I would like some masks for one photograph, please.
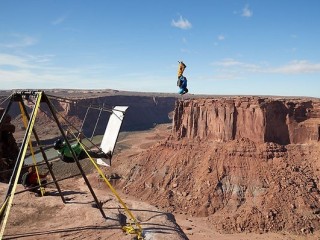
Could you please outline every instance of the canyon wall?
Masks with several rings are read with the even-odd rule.
[[[82,129],[87,136],[91,136],[96,126],[95,135],[99,135],[103,134],[110,115],[111,109],[115,106],[129,106],[129,107],[125,114],[125,119],[122,126],[122,131],[131,131],[146,130],[151,128],[158,124],[167,123],[172,121],[171,117],[176,99],[174,96],[161,96],[161,94],[151,94],[138,96],[130,95],[105,95],[92,97],[88,94],[79,92],[76,96],[69,97],[67,93],[64,97],[69,99],[58,99],[49,97],[52,104],[58,113],[58,117],[63,125],[65,124],[61,117],[64,117],[72,124],[79,129],[83,125],[83,129]],[[43,132],[50,122],[53,122],[51,115],[46,103],[41,103],[40,109],[35,126],[39,132]],[[14,119],[18,117],[19,119],[20,111],[18,105],[13,103],[9,113]],[[30,114],[34,105],[34,101],[24,101]],[[103,107],[108,110],[100,112],[96,107]],[[19,125],[18,130],[22,129],[21,122],[16,125]],[[88,110],[89,106],[93,107]],[[53,123],[51,127],[55,127]],[[45,135],[49,132],[45,131]]]
[[[252,97],[252,98],[243,97],[241,98],[231,98],[209,99],[177,101],[174,116],[174,127],[173,135],[178,139],[186,138],[191,139],[211,139],[224,142],[230,140],[246,138],[258,143],[268,142],[272,142],[285,145],[292,143],[305,143],[311,141],[319,141],[320,137],[320,102],[318,101],[291,99],[276,99]]]
[[[178,96],[174,94],[148,93],[130,93],[107,90],[103,91],[91,90],[93,91],[69,90],[58,90],[52,92],[48,91],[46,93],[55,109],[60,122],[64,129],[72,125],[78,129],[82,128],[82,130],[87,137],[94,135],[101,135],[104,133],[112,108],[116,106],[130,106],[125,114],[125,118],[120,131],[135,131],[148,130],[158,124],[168,123],[172,123],[172,112],[174,108],[175,102]],[[44,144],[50,143],[56,138],[61,136],[56,124],[46,103],[41,102],[35,125],[37,132]],[[13,102],[8,113],[12,118],[16,129],[15,136],[18,143],[21,142],[24,132],[24,127],[21,120],[20,111],[18,104]],[[30,115],[34,105],[35,99],[31,96],[28,100],[23,100]],[[100,112],[96,107],[104,107],[105,111]],[[5,109],[7,103],[0,105]],[[68,122],[63,119],[64,117]]]
[[[167,123],[171,122],[169,115],[173,111],[176,98],[174,97],[141,96],[121,96],[109,96],[92,98],[82,99],[78,99],[73,103],[58,102],[54,100],[52,101],[59,111],[62,111],[65,115],[70,117],[75,116],[82,120],[84,119],[88,106],[103,106],[108,109],[111,109],[115,106],[130,106],[125,114],[125,119],[122,126],[122,131],[144,130],[152,128],[155,124]],[[99,110],[90,109],[84,124],[84,128],[91,131],[99,115]],[[105,112],[100,115],[99,125],[96,133],[101,134],[104,132],[107,121],[110,114],[109,112]]]
[[[118,185],[126,193],[175,213],[182,213],[206,217],[213,227],[222,232],[255,232],[259,233],[285,231],[296,234],[310,234],[320,230],[320,146],[319,138],[320,110],[320,99],[290,99],[247,97],[237,97],[233,98],[189,99],[176,102],[172,132],[168,135],[167,139],[131,158],[126,163],[129,172],[120,172],[122,178]]]

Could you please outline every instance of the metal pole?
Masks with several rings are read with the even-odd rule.
[[[103,217],[106,218],[106,216],[99,201],[96,196],[93,189],[92,188],[89,181],[86,176],[84,171],[78,159],[69,142],[63,130],[55,113],[55,111],[49,99],[44,95],[44,98],[47,103],[50,110],[53,116],[62,135],[67,145],[70,150],[77,165],[79,169],[81,174],[85,181],[100,211]]]
[[[45,183],[44,183],[40,186],[46,186],[54,183],[56,184],[58,182],[72,178],[82,175],[80,174],[81,173],[77,174],[66,177],[60,179]],[[36,187],[33,187],[23,190],[15,192],[15,195],[25,192],[35,189],[39,188],[39,186],[34,186]]]
[[[13,101],[12,102],[13,96],[12,94],[11,97],[11,98],[6,108],[1,117],[0,122],[0,129],[3,123],[4,118],[6,115],[8,113]]]
[[[8,190],[6,194],[6,204],[4,212],[1,217],[2,225],[0,233],[0,238],[1,240],[4,233],[6,225],[9,215],[13,200],[14,196],[14,192],[16,188],[21,170],[23,162],[22,162],[25,156],[28,144],[27,144],[30,140],[32,129],[34,125],[38,109],[40,104],[42,93],[43,92],[38,92],[34,94],[38,95],[37,96],[35,105],[32,112],[30,121],[29,121],[23,141],[14,167],[13,172],[10,179]]]
[[[100,110],[96,123],[91,136],[91,141],[92,141],[94,134],[96,130],[96,128],[98,124],[100,117],[104,106],[104,102],[103,105],[103,106]]]
[[[92,106],[88,107],[86,113],[84,117],[84,119],[82,123],[82,125],[79,131],[81,133],[85,122],[86,120],[86,118],[90,108],[92,108],[90,107]]]
[[[43,149],[40,143],[40,141],[37,133],[34,127],[32,130],[35,137],[37,143],[42,154],[42,156],[45,162],[52,177],[58,191],[63,202],[63,203],[67,203],[66,202],[61,191],[60,187],[56,181],[56,178],[52,169],[50,166],[49,162],[44,150]],[[24,112],[28,120],[29,121],[30,121],[30,117],[27,111],[24,103],[21,97],[20,101]]]

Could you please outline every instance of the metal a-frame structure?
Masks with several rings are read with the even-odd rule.
[[[15,164],[9,183],[4,202],[1,208],[0,215],[0,222],[2,226],[0,233],[0,239],[2,239],[12,204],[21,171],[30,139],[32,132],[37,143],[39,147],[43,158],[49,170],[52,177],[54,183],[64,204],[66,202],[60,188],[57,180],[51,167],[45,152],[41,146],[39,137],[34,127],[37,114],[41,103],[46,104],[48,107],[60,131],[61,135],[66,143],[72,154],[76,164],[85,182],[88,187],[93,198],[103,217],[106,218],[106,216],[98,199],[81,165],[77,156],[71,147],[70,143],[67,138],[57,116],[53,106],[46,94],[42,91],[39,90],[35,91],[22,91],[11,94],[10,100],[0,120],[0,127],[2,124],[5,116],[9,111],[13,103],[17,102],[23,110],[28,120],[28,124],[26,130]],[[24,103],[24,99],[28,99],[31,98],[35,98],[35,104],[33,109],[31,115],[27,113],[25,104]]]

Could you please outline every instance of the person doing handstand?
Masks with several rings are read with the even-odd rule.
[[[187,78],[183,76],[183,73],[186,67],[186,65],[182,62],[184,61],[179,61],[178,72],[178,78],[177,85],[179,88],[179,89],[178,93],[182,95],[188,92],[187,83]]]

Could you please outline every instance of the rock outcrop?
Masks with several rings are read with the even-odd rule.
[[[125,192],[174,212],[181,212],[198,216],[207,216],[215,228],[224,232],[252,232],[285,231],[297,234],[309,234],[320,229],[320,148],[319,135],[320,113],[320,100],[312,99],[246,98],[193,99],[177,102],[174,112],[173,130],[168,138],[130,160],[130,171],[124,175],[119,185]]]
[[[291,99],[279,99],[257,98],[241,98],[209,99],[178,101],[175,109],[174,118],[174,130],[173,134],[177,139],[181,139],[185,137],[189,139],[210,139],[223,142],[236,139],[247,138],[257,143],[272,142],[285,145],[292,143],[306,143],[310,141],[319,141],[320,137],[320,102],[318,101]]]

